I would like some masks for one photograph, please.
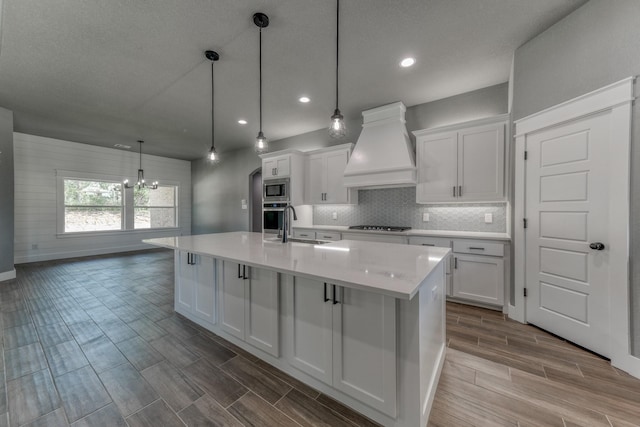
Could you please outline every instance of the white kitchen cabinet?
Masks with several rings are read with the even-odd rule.
[[[177,312],[199,323],[203,321],[212,324],[216,323],[215,262],[213,258],[182,251],[175,251],[176,286],[175,291],[175,308]]]
[[[504,302],[504,279],[505,275],[504,260],[500,257],[462,254],[454,253],[453,293],[453,297],[466,299],[483,303],[502,306]]]
[[[406,244],[407,242],[407,237],[399,235],[389,235],[374,233],[364,233],[342,232],[342,240],[351,240],[366,241],[387,243]]]
[[[327,148],[306,153],[305,196],[305,203],[310,204],[357,204],[357,190],[348,188],[344,186],[344,171],[354,144],[343,144],[343,145]]]
[[[287,357],[290,364],[312,376],[388,415],[395,416],[397,387],[396,374],[397,365],[396,342],[396,299],[372,292],[337,286],[306,278],[294,277],[289,304],[293,311],[288,320],[292,343]]]
[[[262,171],[263,175],[263,179],[289,177],[291,172],[291,156],[289,154],[285,155],[263,159]]]
[[[341,240],[341,233],[337,231],[317,230],[313,229],[301,228],[293,228],[293,234],[294,238],[314,240],[335,241]]]
[[[273,271],[248,266],[228,261],[222,261],[222,278],[220,288],[220,325],[223,330],[240,339],[277,357],[279,353],[279,293],[278,274]]]
[[[445,127],[414,132],[416,139],[418,182],[416,190],[416,203],[449,202],[504,201],[506,197],[505,175],[506,171],[505,159],[506,157],[505,133],[507,116],[500,116],[495,118],[479,120]]]

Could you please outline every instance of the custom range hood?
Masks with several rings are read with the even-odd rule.
[[[355,188],[384,188],[416,186],[416,171],[414,151],[405,126],[405,115],[406,107],[401,101],[364,111],[363,112],[363,128],[344,172],[344,186]]]

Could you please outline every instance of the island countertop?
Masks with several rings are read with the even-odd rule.
[[[371,291],[402,299],[411,299],[418,291],[420,286],[436,267],[451,251],[447,248],[429,247],[405,245],[390,245],[383,243],[344,240],[323,244],[316,244],[289,242],[285,244],[272,240],[265,240],[262,233],[240,232],[231,232],[188,236],[172,237],[143,240],[144,243],[240,263],[248,266],[265,268],[283,273],[312,278],[334,284]]]

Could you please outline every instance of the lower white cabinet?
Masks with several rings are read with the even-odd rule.
[[[215,260],[211,257],[175,250],[175,275],[176,279],[175,294],[175,311],[195,321],[202,320],[212,324],[216,323],[216,313],[215,270],[216,265]]]
[[[220,311],[220,326],[223,330],[268,353],[277,357],[279,356],[279,294],[278,273],[264,269],[252,267],[228,261],[220,261],[222,270],[221,275],[222,279],[219,287]]]
[[[453,291],[452,296],[495,305],[503,305],[504,301],[504,284],[505,270],[503,257],[463,254],[454,253]]]
[[[452,244],[451,240],[447,238],[420,236],[409,236],[409,245],[418,245],[430,247],[440,247],[451,248]],[[445,292],[447,296],[452,296],[452,270],[451,266],[452,262],[452,257],[450,256],[445,262]]]
[[[370,292],[337,286],[306,278],[294,277],[289,304],[292,308],[292,315],[288,318],[291,343],[287,357],[290,364],[308,374],[390,416],[396,416],[396,365],[397,361],[396,346],[396,299]]]

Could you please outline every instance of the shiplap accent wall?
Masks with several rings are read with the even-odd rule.
[[[190,234],[191,224],[191,162],[143,154],[143,168],[147,179],[179,185],[178,229],[158,231],[144,230],[126,231],[87,236],[58,236],[56,228],[57,209],[56,190],[56,170],[61,170],[103,174],[125,178],[135,183],[139,159],[138,153],[89,145],[19,133],[14,133],[15,199],[15,239],[14,260],[16,264],[22,263],[152,248],[142,243],[142,239]]]

